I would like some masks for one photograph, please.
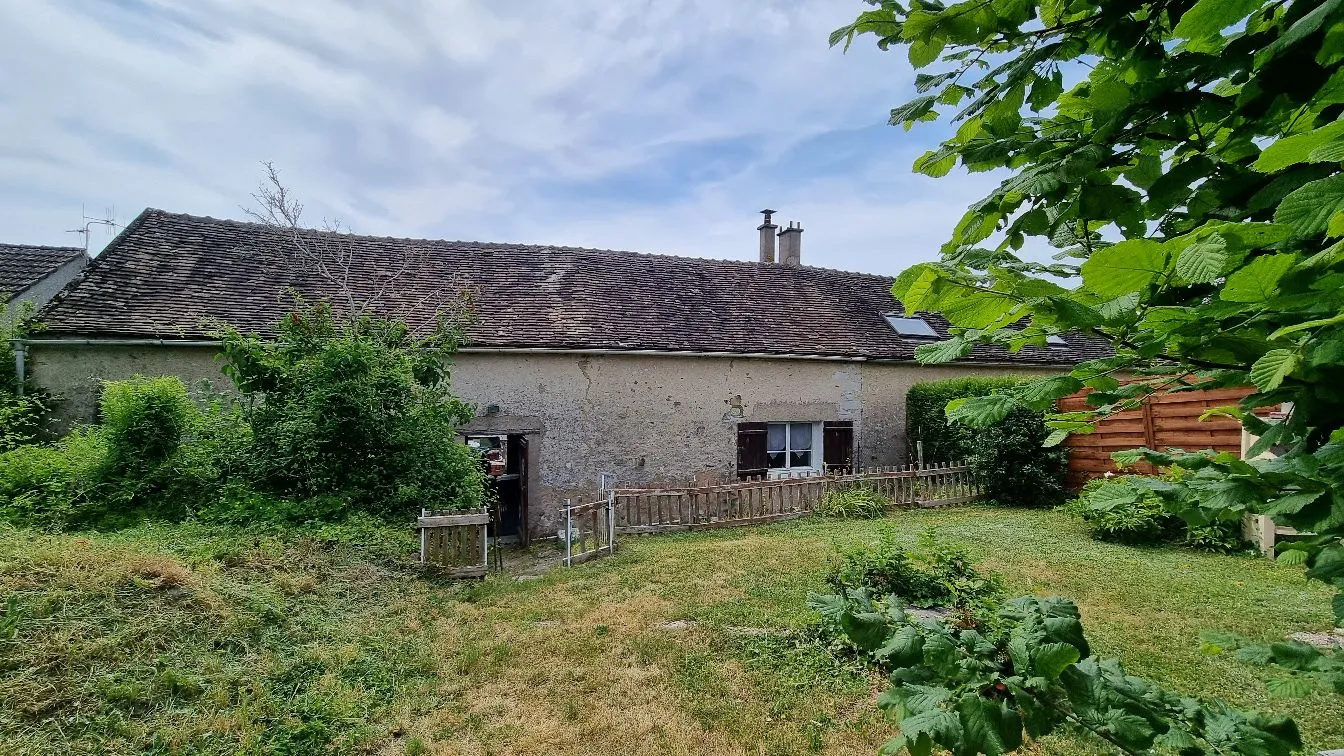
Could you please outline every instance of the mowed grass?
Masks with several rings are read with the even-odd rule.
[[[1079,602],[1095,650],[1175,690],[1296,717],[1312,748],[1344,743],[1344,698],[1322,694],[1299,700],[1269,700],[1258,670],[1199,652],[1199,631],[1222,628],[1265,639],[1330,626],[1329,593],[1294,569],[1261,559],[1097,544],[1063,514],[992,508],[900,512],[882,521],[799,521],[764,527],[625,539],[617,556],[524,582],[501,576],[467,586],[424,575],[407,563],[412,534],[376,530],[274,535],[235,534],[195,527],[148,527],[106,535],[0,530],[0,602],[15,594],[21,616],[10,641],[0,628],[0,753],[759,754],[874,754],[893,729],[872,704],[883,682],[837,668],[820,652],[742,630],[796,628],[810,622],[805,595],[819,588],[834,549],[874,540],[885,526],[912,544],[924,527],[968,544],[985,567],[1002,573],[1011,591],[1066,595]],[[1044,754],[1106,753],[1065,732],[1033,746]]]

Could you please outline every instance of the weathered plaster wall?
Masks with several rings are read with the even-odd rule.
[[[1031,373],[1031,368],[943,367],[833,361],[637,355],[469,354],[459,355],[451,375],[455,392],[479,408],[473,432],[526,433],[532,446],[531,507],[533,533],[555,532],[558,506],[566,499],[594,495],[602,472],[614,475],[619,486],[716,481],[734,475],[737,422],[852,420],[855,425],[856,463],[867,466],[905,463],[905,392],[916,382],[973,374]],[[155,347],[119,348],[97,347],[39,348],[32,349],[31,368],[38,383],[66,397],[60,410],[64,418],[87,421],[95,418],[97,381],[136,375],[178,374],[190,383],[205,382],[219,390],[228,386],[210,348]]]
[[[232,383],[220,372],[220,363],[215,359],[218,349],[206,347],[154,346],[72,346],[46,347],[34,344],[29,347],[27,358],[27,372],[38,385],[57,396],[58,402],[54,412],[53,431],[64,432],[71,424],[94,422],[97,417],[101,381],[123,379],[138,375],[148,376],[179,375],[197,394],[209,391],[231,391]]]

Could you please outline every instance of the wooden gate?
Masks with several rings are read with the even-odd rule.
[[[484,577],[488,571],[488,541],[487,528],[490,522],[488,511],[483,509],[448,511],[423,510],[418,522],[421,540],[421,564],[442,567],[450,577]]]
[[[607,498],[586,503],[572,504],[571,500],[567,500],[563,512],[565,516],[565,530],[561,533],[565,550],[564,565],[571,566],[605,555],[613,554],[616,548],[616,531],[612,505],[614,496],[609,492]]]

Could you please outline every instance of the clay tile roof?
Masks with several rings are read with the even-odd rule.
[[[923,340],[898,336],[883,315],[902,310],[890,293],[891,277],[818,268],[564,247],[370,237],[312,232],[313,243],[338,243],[356,259],[353,279],[362,290],[373,291],[409,259],[415,261],[382,300],[398,311],[409,311],[438,291],[465,281],[475,290],[476,322],[468,328],[470,347],[637,350],[788,354],[877,359],[910,359]],[[312,299],[335,293],[323,279],[293,264],[292,248],[263,225],[148,210],[131,223],[62,295],[41,312],[45,338],[203,338],[213,318],[264,335],[287,310],[294,291]],[[978,349],[968,360],[1064,365],[1107,353],[1103,343],[1069,334],[1066,347],[1026,348],[1015,355],[998,349]],[[947,321],[932,315],[926,318],[939,334],[947,334]]]
[[[65,264],[84,254],[84,249],[74,247],[0,244],[0,295],[5,299],[13,298],[49,275]]]

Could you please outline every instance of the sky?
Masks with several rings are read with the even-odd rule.
[[[273,161],[313,226],[334,218],[360,234],[578,246],[729,259],[756,259],[761,208],[777,209],[776,222],[801,222],[804,264],[888,274],[935,256],[966,207],[990,189],[990,178],[957,171],[938,181],[911,172],[913,159],[951,132],[947,123],[922,124],[910,132],[885,124],[889,110],[914,96],[912,71],[902,51],[880,52],[868,37],[846,53],[827,47],[828,34],[867,7],[861,0],[568,0],[564,2],[473,0],[265,0],[0,0],[0,242],[77,245],[81,212],[127,223],[145,208],[242,219],[263,172],[262,161]],[[95,225],[89,249],[100,250],[112,235]]]

